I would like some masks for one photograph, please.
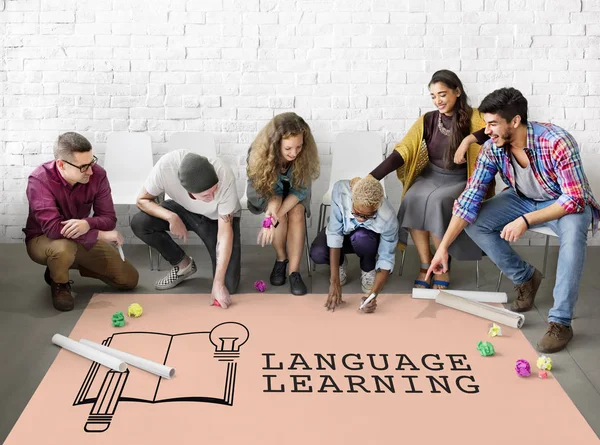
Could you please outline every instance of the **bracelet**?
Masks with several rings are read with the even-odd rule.
[[[521,216],[526,223],[528,230],[530,227],[530,225],[528,221],[524,215]]]
[[[276,221],[273,225],[273,221],[271,217],[268,217],[263,220],[262,225],[263,228],[271,228],[269,227],[277,228],[278,224],[279,226],[279,221]]]

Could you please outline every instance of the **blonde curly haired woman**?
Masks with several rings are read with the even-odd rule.
[[[341,287],[347,280],[345,254],[356,253],[360,260],[362,291],[367,294],[380,292],[393,268],[395,261],[395,251],[398,241],[398,223],[394,209],[384,195],[383,188],[379,181],[369,175],[363,179],[355,178],[351,181],[341,180],[334,184],[332,195],[331,215],[327,227],[318,234],[311,247],[310,255],[315,264],[330,264],[330,286],[328,298],[325,307],[329,310],[334,310],[342,301]],[[376,299],[374,299],[363,308],[365,313],[373,312],[376,308]]]
[[[299,265],[302,257],[305,232],[305,213],[310,216],[311,183],[319,177],[320,167],[317,148],[309,126],[301,117],[292,112],[278,114],[261,130],[249,149],[247,171],[248,181],[247,188],[248,208],[254,214],[265,213],[265,220],[258,236],[258,243],[263,246],[272,243],[276,253],[276,260],[270,276],[270,283],[275,286],[281,286],[285,284],[289,262],[289,277],[291,293],[295,295],[304,295],[308,291],[299,272]]]

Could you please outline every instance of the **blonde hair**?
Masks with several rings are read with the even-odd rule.
[[[350,185],[352,193],[352,200],[354,204],[367,207],[373,210],[377,210],[381,204],[384,198],[384,192],[383,187],[379,181],[372,176],[368,175],[362,179],[358,177],[354,178],[350,181]]]
[[[275,116],[259,133],[251,145],[248,155],[247,175],[258,194],[267,199],[273,195],[274,186],[279,177],[280,171],[286,163],[281,153],[281,141],[286,138],[301,135],[303,136],[303,143],[301,151],[291,165],[291,173],[293,180],[292,185],[295,189],[308,187],[311,182],[318,178],[320,173],[320,164],[316,145],[309,126],[300,116],[292,112],[287,112]]]

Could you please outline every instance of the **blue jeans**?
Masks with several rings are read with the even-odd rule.
[[[542,201],[535,201],[518,195],[514,189],[510,188],[483,203],[476,221],[465,229],[468,234],[510,280],[518,285],[530,280],[534,272],[534,267],[523,261],[512,248],[508,242],[499,237],[505,225],[525,214],[542,209],[556,202],[556,200]],[[555,285],[553,293],[554,305],[549,312],[548,321],[570,326],[575,304],[578,298],[579,285],[585,259],[588,229],[592,220],[591,208],[588,204],[582,213],[568,214],[558,219],[541,224],[533,227],[548,227],[558,235],[560,243]]]

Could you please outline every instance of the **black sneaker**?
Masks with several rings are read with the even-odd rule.
[[[273,269],[270,275],[270,283],[274,286],[280,286],[284,285],[286,280],[288,260],[287,259],[283,261],[276,261],[273,267]]]
[[[307,288],[299,272],[292,272],[289,277],[291,294],[295,295],[303,295],[307,294]]]
[[[47,266],[44,275],[44,279],[46,283],[50,286],[52,285],[52,281],[50,276],[50,272],[48,267]]]

